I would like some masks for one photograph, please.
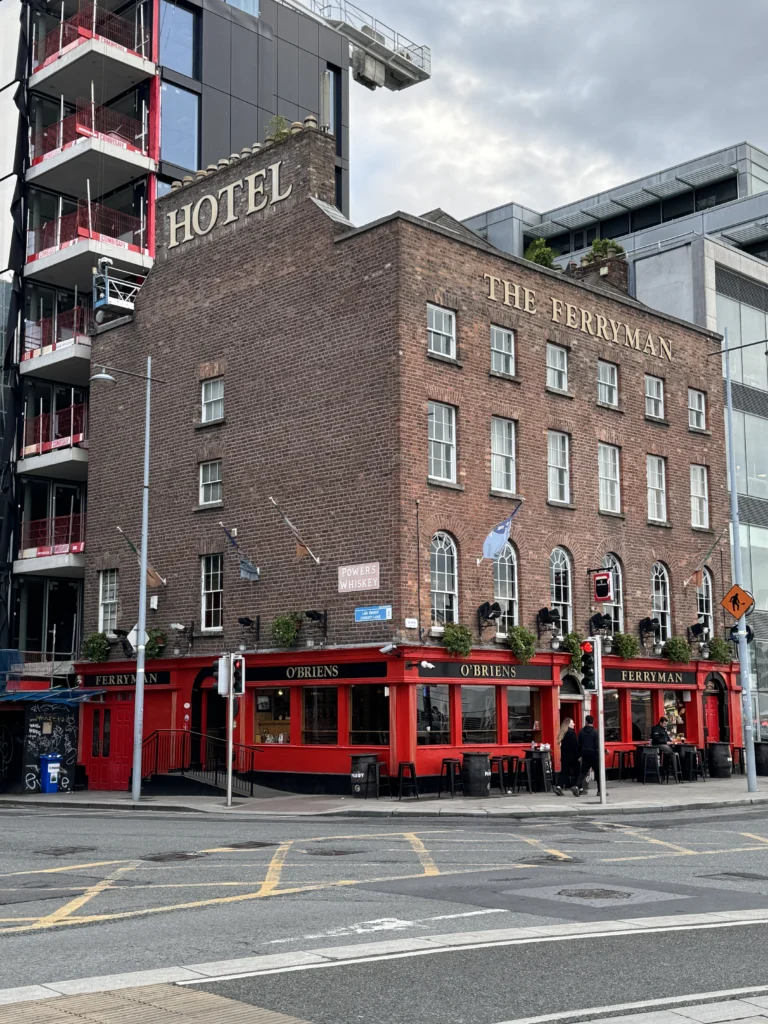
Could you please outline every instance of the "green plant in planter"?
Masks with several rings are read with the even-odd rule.
[[[520,664],[527,664],[534,655],[536,648],[536,638],[535,634],[521,626],[514,626],[508,629],[507,643],[510,649]]]
[[[662,655],[672,662],[677,663],[688,663],[691,659],[691,650],[690,645],[684,637],[680,636],[671,636],[664,644],[662,650]]]
[[[147,639],[145,645],[145,655],[147,659],[152,659],[157,658],[165,647],[167,638],[164,632],[160,628],[153,627],[147,630]]]
[[[721,664],[728,664],[734,659],[732,645],[724,639],[715,637],[708,642],[710,654],[711,661]]]
[[[582,666],[582,657],[581,644],[585,639],[579,634],[572,631],[567,634],[564,638],[561,645],[563,649],[569,652],[571,656],[571,663],[577,672],[581,672]]]
[[[472,644],[472,634],[470,629],[466,625],[459,623],[445,623],[442,639],[443,645],[450,654],[466,658],[470,655]]]
[[[91,662],[102,662],[108,659],[110,651],[110,644],[106,634],[103,632],[94,632],[83,641],[82,649],[84,657]]]
[[[266,139],[271,139],[276,143],[281,141],[287,138],[291,135],[290,124],[284,117],[277,115],[271,118],[266,127]]]
[[[595,239],[592,243],[591,249],[582,258],[582,265],[589,265],[597,261],[624,254],[625,250],[621,244],[612,239]]]
[[[296,613],[287,613],[289,614],[279,615],[273,620],[271,630],[272,643],[277,647],[282,648],[289,648],[293,646],[297,639],[301,622],[299,615]]]
[[[550,268],[554,267],[555,254],[553,249],[549,247],[544,239],[538,238],[531,242],[525,251],[524,255],[524,259],[545,267]]]
[[[634,635],[621,632],[617,632],[613,637],[613,647],[616,654],[621,658],[625,660],[635,657],[639,654],[640,647],[638,639]]]

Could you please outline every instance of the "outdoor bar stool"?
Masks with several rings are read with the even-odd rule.
[[[460,787],[463,795],[463,780],[461,772],[461,763],[459,758],[442,758],[441,769],[438,790],[438,798],[440,798],[444,788],[449,792],[452,798],[455,797],[456,788]]]
[[[402,799],[404,787],[410,786],[412,790],[412,794],[418,799],[420,798],[418,787],[415,762],[399,762],[398,767],[398,800]]]
[[[684,783],[680,757],[676,750],[671,753],[664,753],[662,756],[662,769],[665,783],[669,783],[671,773],[674,777],[676,784]]]
[[[737,769],[740,775],[746,775],[745,760],[745,751],[743,747],[736,746],[733,748],[732,769],[732,774],[736,774]]]
[[[516,767],[515,765],[513,791],[519,793],[522,785],[525,784],[529,794],[532,793],[530,769],[532,762],[524,757],[518,757]]]
[[[634,771],[635,763],[633,750],[614,750],[612,758],[612,768],[618,768],[618,780],[622,781],[625,770],[628,772]]]
[[[700,777],[703,782],[706,781],[705,759],[701,750],[697,748],[696,750],[691,752],[690,763],[690,781],[695,782]]]
[[[697,748],[698,753],[701,760],[702,770],[702,778],[705,779],[709,775],[709,771],[708,760],[706,754],[706,750],[703,748]]]
[[[495,765],[497,769],[497,778],[501,795],[506,795],[507,791],[507,785],[505,781],[505,765],[506,767],[506,776],[511,782],[512,778],[512,757],[509,755],[498,755],[490,757],[491,775],[491,783],[493,783],[494,775],[493,770]]]
[[[391,782],[387,766],[384,762],[377,761],[376,763],[369,762],[366,767],[366,774],[364,792],[364,798],[368,799],[369,786],[373,786],[376,798],[380,799],[381,785],[386,784],[388,796],[392,797]]]
[[[651,780],[661,784],[662,780],[662,775],[660,757],[660,752],[656,749],[651,747],[642,749],[641,758],[641,763],[639,771],[639,780],[645,785],[650,773]]]

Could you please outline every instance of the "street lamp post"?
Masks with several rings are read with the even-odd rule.
[[[150,446],[151,373],[152,359],[147,356],[146,376],[111,367],[104,367],[91,377],[91,381],[102,381],[114,383],[114,379],[107,370],[146,380],[143,480],[142,489],[142,512],[140,554],[140,573],[136,675],[134,714],[134,731],[132,773],[132,801],[139,802],[141,794],[143,731],[145,674],[147,565]],[[156,378],[159,383],[167,383]]]

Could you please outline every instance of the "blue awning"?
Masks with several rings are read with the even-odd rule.
[[[59,688],[53,689],[34,691],[17,690],[0,693],[0,702],[42,702],[70,706],[76,706],[106,692],[106,690],[86,690],[78,689]]]

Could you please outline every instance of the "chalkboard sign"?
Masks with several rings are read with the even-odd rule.
[[[58,754],[61,759],[61,770],[59,774],[59,791],[69,791],[74,784],[77,753],[78,712],[76,708],[41,702],[28,706],[27,714],[22,783],[24,791],[40,791],[40,754]]]

